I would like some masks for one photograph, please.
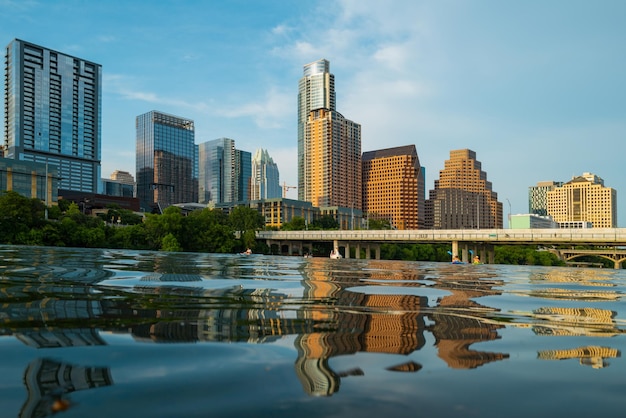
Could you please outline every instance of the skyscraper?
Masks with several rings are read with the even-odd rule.
[[[543,181],[536,184],[538,185],[529,187],[529,213],[547,217],[548,212],[547,209],[547,192],[554,190],[558,187],[562,186],[562,182],[550,181]]]
[[[304,75],[299,82],[298,107],[298,196],[299,200],[307,201],[318,207],[328,206],[350,207],[361,210],[362,195],[361,182],[361,125],[343,117],[335,108],[334,76],[329,72],[329,61],[322,59],[304,66]]]
[[[58,172],[59,188],[73,191],[97,193],[100,181],[101,137],[101,65],[24,41],[15,38],[6,48],[5,78],[5,106],[4,135],[5,157],[18,160],[45,163],[56,168]]]
[[[415,145],[411,145],[365,152],[362,157],[363,193],[363,211],[367,213],[368,218],[387,219],[396,229],[418,229],[424,227],[425,195],[425,187],[424,170],[420,164]]]
[[[136,117],[136,163],[137,195],[143,210],[163,209],[176,203],[198,202],[198,184],[196,163],[196,154],[194,122],[189,119],[179,117],[156,111],[151,111]]]
[[[199,192],[200,196],[199,203],[208,204],[218,204],[222,203],[233,202],[237,200],[237,195],[236,184],[237,180],[236,173],[236,159],[235,140],[228,138],[220,138],[199,144],[199,156],[198,160],[199,170]]]
[[[479,229],[502,228],[502,204],[497,201],[497,193],[493,192],[491,182],[487,181],[487,175],[481,168],[481,163],[476,160],[476,153],[468,149],[450,151],[450,159],[445,161],[444,169],[440,171],[439,179],[435,180],[434,189],[429,191],[429,198],[426,202],[426,228],[431,229]]]
[[[279,181],[279,171],[277,165],[270,156],[267,150],[260,148],[255,153],[252,159],[251,197],[251,200],[258,200],[276,198],[282,197],[282,193]]]
[[[250,186],[252,165],[251,160],[251,152],[235,149],[235,191],[234,195],[237,202],[246,201],[250,201]]]
[[[604,186],[604,180],[591,173],[584,173],[580,176],[575,176],[568,182],[547,193],[548,205],[548,215],[552,216],[555,221],[561,223],[591,223],[594,228],[615,228],[617,224],[617,194],[615,189]]]

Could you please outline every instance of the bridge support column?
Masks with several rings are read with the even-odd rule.
[[[468,245],[467,243],[463,243],[462,247],[461,252],[462,253],[460,257],[462,261],[466,263],[471,261],[469,258],[469,250]]]
[[[345,244],[345,251],[344,258],[349,259],[350,257],[350,244],[351,243],[347,242]]]
[[[356,246],[355,247],[355,257],[356,259],[360,259],[360,243],[357,242]]]
[[[367,246],[366,244],[366,252],[365,257],[367,260],[371,259],[371,251],[369,243]]]
[[[376,245],[375,248],[375,258],[376,260],[380,260],[381,254],[381,249],[380,245]]]
[[[458,241],[452,241],[452,248],[451,253],[452,251],[452,257],[460,255],[459,254]]]

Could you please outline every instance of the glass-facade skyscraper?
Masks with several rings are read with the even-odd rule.
[[[236,193],[235,184],[236,180],[235,167],[236,163],[235,146],[234,140],[229,138],[220,138],[199,144],[199,156],[198,160],[199,172],[199,203],[206,204],[216,204],[236,201]]]
[[[24,41],[15,38],[6,48],[5,65],[5,108],[4,133],[5,157],[13,159],[47,164],[58,172],[58,188],[74,191],[97,193],[100,182],[101,142],[101,65]]]
[[[238,202],[250,200],[250,185],[252,165],[251,160],[251,152],[235,149],[235,168],[236,188],[235,195]]]
[[[157,209],[160,211],[175,203],[194,203],[198,201],[198,179],[196,165],[195,129],[193,120],[179,117],[156,111],[152,111],[141,115],[136,118],[136,166],[137,194],[142,210],[149,211]]]
[[[270,156],[267,150],[262,149],[258,149],[255,153],[252,159],[251,199],[256,200],[276,198],[282,197],[282,191],[279,182],[279,171],[277,165]]]
[[[299,200],[307,201],[318,207],[345,207],[360,209],[362,205],[361,170],[361,128],[359,124],[345,118],[335,108],[334,76],[329,72],[329,61],[322,59],[304,66],[304,74],[299,82],[298,105],[298,196]]]

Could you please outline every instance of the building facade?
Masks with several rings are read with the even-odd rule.
[[[468,149],[450,151],[450,159],[445,161],[444,169],[440,171],[439,179],[434,181],[434,189],[429,191],[429,198],[426,202],[426,228],[431,229],[485,229],[502,228],[502,203],[498,202],[497,193],[493,192],[491,183],[487,179],[487,174],[482,170],[480,162],[476,160],[476,153]]]
[[[56,167],[52,166],[46,167],[46,164],[26,161],[21,161],[8,158],[0,158],[0,191],[13,191],[28,198],[39,199],[48,206],[56,204],[58,200],[58,175]]]
[[[102,194],[111,196],[134,197],[136,196],[136,186],[134,178],[129,172],[118,170],[116,170],[111,174],[109,179],[102,179],[102,185],[101,190]]]
[[[558,223],[553,220],[551,216],[543,216],[535,214],[519,214],[515,215],[512,215],[510,219],[510,228],[515,229],[552,229],[560,227]]]
[[[146,211],[157,210],[161,211],[172,204],[188,202],[198,202],[198,182],[196,165],[196,153],[194,121],[156,111],[151,111],[136,117],[136,162],[137,196],[141,203],[141,208]]]
[[[308,153],[309,157],[307,182],[305,200],[318,207],[329,206],[336,206],[361,209],[362,203],[361,148],[360,125],[346,119],[339,113],[321,109],[317,109],[310,112],[306,130],[309,146]]]
[[[395,229],[417,229],[424,228],[425,222],[425,169],[421,167],[415,146],[411,145],[365,152],[363,153],[362,160],[363,209],[369,219],[387,219]]]
[[[541,216],[548,216],[547,201],[547,196],[548,192],[562,186],[562,182],[552,181],[543,181],[536,184],[538,185],[529,187],[529,213]]]
[[[101,177],[101,65],[24,41],[15,38],[6,48],[5,76],[5,107],[4,134],[5,158],[48,164],[58,170],[59,188],[84,192],[97,192]]]
[[[583,173],[583,175],[574,177],[569,181],[547,193],[548,203],[548,215],[552,216],[560,224],[582,222],[582,224],[591,223],[594,228],[617,228],[617,193],[615,189],[604,186],[604,181],[599,177],[591,173]]]
[[[283,197],[279,181],[279,171],[277,166],[266,150],[262,149],[258,149],[252,158],[251,181],[251,200],[271,199]]]
[[[337,206],[361,209],[362,202],[361,173],[361,128],[359,124],[345,118],[335,109],[334,77],[329,71],[329,62],[322,59],[304,66],[304,75],[299,82],[298,107],[298,196],[299,200],[310,202],[315,206]]]
[[[309,186],[310,168],[311,163],[310,152],[310,139],[306,134],[306,128],[309,118],[310,112],[315,109],[326,109],[330,111],[335,111],[335,100],[334,75],[330,73],[329,66],[329,61],[323,59],[307,64],[303,68],[303,77],[299,80],[298,101],[298,119],[297,123],[298,145],[298,199],[304,201],[310,201],[305,197],[310,196]]]
[[[251,188],[250,184],[252,171],[251,152],[235,149],[235,201],[241,202],[250,200]]]
[[[217,204],[234,202],[237,198],[236,189],[236,159],[235,140],[228,138],[221,138],[205,142],[198,145],[199,186],[199,203],[215,205]]]

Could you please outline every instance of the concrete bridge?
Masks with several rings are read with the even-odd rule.
[[[622,262],[626,260],[626,228],[588,228],[586,229],[490,229],[456,230],[335,230],[313,231],[257,231],[257,239],[265,240],[268,246],[278,245],[282,253],[285,247],[288,254],[301,254],[304,247],[312,248],[313,243],[326,242],[333,243],[333,247],[339,250],[345,258],[350,257],[350,249],[354,247],[356,258],[360,257],[361,249],[365,249],[366,258],[370,258],[373,254],[376,259],[380,259],[380,245],[384,243],[425,243],[450,244],[452,254],[458,255],[463,261],[469,262],[471,253],[478,254],[483,262],[494,263],[494,245],[533,245],[550,249],[554,246],[562,247],[566,245],[572,247],[567,250],[553,251],[566,261],[585,255],[596,255],[612,260],[616,268],[620,268]],[[575,246],[594,246],[596,250],[576,250]]]

